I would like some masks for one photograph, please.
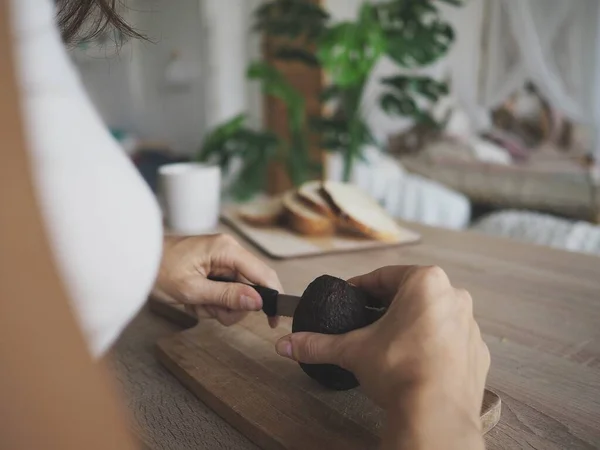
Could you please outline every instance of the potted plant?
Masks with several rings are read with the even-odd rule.
[[[271,132],[254,130],[246,126],[246,115],[242,114],[217,127],[209,133],[196,156],[196,161],[213,163],[220,166],[224,174],[229,174],[232,167],[236,162],[240,163],[240,169],[231,183],[228,187],[228,192],[236,201],[246,201],[265,188],[267,178],[267,168],[270,162],[281,157],[281,144],[279,138]]]
[[[379,58],[386,54],[401,67],[411,69],[431,64],[446,54],[454,40],[453,28],[442,19],[437,5],[433,1],[413,0],[393,0],[376,4],[364,3],[356,20],[332,25],[329,14],[317,4],[304,0],[270,0],[256,11],[257,22],[256,29],[280,39],[280,47],[275,53],[278,58],[322,67],[330,84],[323,92],[322,101],[333,105],[333,113],[313,119],[314,130],[319,134],[324,150],[342,152],[344,160],[344,180],[348,181],[355,161],[361,157],[364,146],[375,142],[365,119],[362,100],[365,87]],[[388,88],[380,100],[381,107],[389,114],[411,117],[418,125],[442,128],[444,124],[434,120],[424,103],[433,104],[449,91],[447,84],[427,77],[397,76],[380,80]],[[460,0],[437,0],[458,7]]]
[[[262,61],[255,61],[250,64],[247,71],[247,78],[260,83],[264,94],[279,99],[285,107],[288,127],[286,136],[279,136],[269,131],[252,130],[246,126],[246,115],[240,115],[217,127],[210,132],[196,157],[199,162],[213,162],[220,165],[224,173],[228,174],[236,162],[242,168],[235,175],[233,182],[228,187],[228,192],[235,200],[244,201],[267,188],[269,166],[273,163],[279,163],[284,167],[293,186],[297,186],[317,176],[320,167],[309,158],[308,143],[309,134],[306,117],[306,102],[302,95],[288,82],[283,74],[274,66]],[[303,29],[295,26],[295,20],[290,23],[267,24],[271,16],[281,17],[276,10],[280,4],[264,4],[255,13],[256,22],[255,29],[260,32],[264,27],[280,27],[281,33],[292,38],[298,38],[297,33],[303,33]],[[322,11],[308,3],[293,0],[282,3],[291,16],[304,15]],[[281,48],[277,56],[284,60],[303,57],[292,48]],[[316,62],[304,61],[310,65]],[[310,33],[319,33],[316,29]]]
[[[310,118],[311,126],[325,150],[342,153],[344,161],[343,180],[349,181],[355,161],[362,158],[364,146],[377,144],[367,123],[362,101],[365,88],[379,59],[386,54],[402,68],[413,69],[431,64],[445,55],[454,41],[454,33],[450,24],[443,20],[436,2],[419,0],[393,0],[375,3],[364,2],[356,20],[332,24],[330,15],[321,6],[309,0],[269,0],[255,11],[255,30],[276,38],[277,46],[272,52],[277,60],[298,62],[323,69],[329,84],[322,92],[321,99],[329,108],[330,114]],[[287,111],[288,139],[266,131],[256,131],[245,127],[245,117],[239,116],[211,132],[198,156],[199,161],[215,160],[227,171],[232,160],[242,160],[242,169],[230,190],[236,199],[248,198],[266,187],[267,167],[276,160],[285,166],[293,185],[297,186],[317,175],[319,168],[309,157],[305,99],[275,66],[261,61],[252,63],[248,69],[248,77],[261,83],[263,92],[282,101]],[[417,128],[441,130],[446,123],[435,120],[429,111],[449,90],[447,82],[421,76],[397,75],[379,80],[386,88],[380,99],[380,105],[388,114],[412,118]],[[461,5],[461,0],[436,0],[456,6]]]
[[[310,160],[308,153],[308,138],[306,128],[305,100],[285,79],[277,69],[263,62],[253,62],[248,69],[248,78],[260,82],[264,93],[280,99],[286,106],[289,131],[289,139],[285,139],[269,131],[254,130],[246,126],[246,115],[240,115],[217,127],[209,133],[196,157],[198,162],[212,162],[218,164],[226,175],[236,160],[241,166],[241,170],[236,174],[235,179],[228,188],[229,194],[236,200],[241,201],[248,200],[258,193],[265,190],[267,186],[269,165],[276,161],[285,167],[294,186],[298,186],[315,177],[319,167]]]

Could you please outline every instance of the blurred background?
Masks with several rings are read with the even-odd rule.
[[[128,40],[110,30],[91,42],[82,42],[69,50],[88,91],[104,119],[153,189],[157,189],[157,168],[169,162],[196,160],[219,164],[225,174],[223,186],[226,202],[246,202],[260,196],[275,195],[314,178],[350,182],[365,190],[396,218],[446,228],[469,229],[574,251],[600,253],[599,205],[596,160],[600,146],[600,5],[596,0],[374,0],[123,0],[122,14],[147,40]]]

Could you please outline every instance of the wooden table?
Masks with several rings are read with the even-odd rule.
[[[600,448],[600,258],[520,244],[507,240],[479,235],[412,226],[423,235],[423,243],[416,246],[290,261],[272,261],[287,291],[300,293],[311,280],[323,273],[344,277],[366,272],[381,266],[397,264],[440,265],[448,272],[455,286],[467,288],[474,296],[475,313],[491,352],[493,364],[487,384],[503,398],[502,422],[485,438],[489,449],[523,448],[545,449],[583,449]],[[150,449],[255,449],[253,445],[201,403],[155,361],[153,351],[156,340],[176,331],[176,327],[144,310],[125,332],[113,351],[111,361],[133,418],[134,428]]]

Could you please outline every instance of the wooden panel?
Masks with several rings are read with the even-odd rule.
[[[407,228],[401,238],[396,242],[390,243],[367,239],[338,235],[319,237],[302,236],[282,227],[262,228],[253,227],[238,218],[233,210],[225,210],[222,214],[222,219],[243,235],[258,248],[272,258],[281,259],[301,258],[311,256],[315,256],[334,253],[362,251],[380,248],[389,248],[394,246],[414,244],[419,241],[420,236]]]
[[[378,448],[385,416],[383,411],[372,403],[360,390],[333,392],[322,388],[303,373],[297,363],[280,357],[273,351],[277,338],[291,331],[291,319],[284,319],[280,329],[271,331],[263,314],[257,313],[250,316],[239,325],[227,329],[211,321],[200,322],[197,327],[159,342],[158,355],[161,362],[207,405],[264,450],[287,449],[334,449],[362,450]],[[482,412],[482,419],[485,433],[497,424],[500,415],[500,399],[494,394],[487,391]]]
[[[307,119],[312,116],[319,116],[321,112],[321,103],[319,99],[323,85],[323,74],[320,68],[313,68],[301,63],[276,60],[273,55],[279,44],[278,40],[272,37],[265,37],[263,44],[264,59],[278,69],[286,78],[302,95],[306,101]],[[269,96],[265,96],[265,126],[286,140],[290,138],[288,123],[286,107],[281,101]],[[269,176],[269,192],[273,194],[283,192],[292,186],[285,167],[278,163],[271,166]],[[322,162],[322,151],[317,141],[311,136],[309,154],[314,161]],[[322,0],[309,0],[315,3],[322,3]]]

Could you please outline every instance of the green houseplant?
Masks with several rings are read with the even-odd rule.
[[[342,153],[344,160],[344,180],[349,181],[355,161],[361,158],[363,146],[376,143],[366,121],[362,100],[365,88],[379,59],[386,54],[402,68],[413,69],[431,64],[445,55],[454,41],[453,29],[441,16],[437,2],[460,6],[461,0],[392,0],[375,3],[363,2],[356,20],[333,24],[327,11],[309,0],[270,0],[255,10],[255,31],[274,37],[278,43],[274,51],[274,58],[284,61],[294,61],[323,69],[328,79],[328,85],[322,93],[322,102],[333,105],[333,112],[324,117],[311,117],[311,129],[317,134],[324,150]],[[305,100],[275,67],[264,62],[252,62],[246,75],[261,84],[264,93],[280,99],[286,107],[290,141],[268,132],[251,130],[245,126],[245,118],[240,116],[212,131],[198,155],[199,161],[216,160],[227,170],[232,159],[239,158],[244,162],[238,179],[232,186],[232,194],[239,199],[247,198],[265,187],[269,162],[278,160],[285,164],[293,184],[297,186],[314,176],[318,168],[309,159]],[[448,93],[448,83],[427,77],[398,75],[379,80],[386,88],[380,99],[380,105],[388,114],[412,118],[416,125],[441,129],[445,125],[436,121],[428,111],[440,98]]]
[[[314,177],[320,168],[309,157],[305,99],[286,79],[283,74],[273,66],[261,61],[253,61],[247,69],[247,78],[261,84],[264,93],[282,101],[287,111],[289,139],[284,139],[271,132],[252,130],[245,125],[246,115],[241,115],[216,128],[209,133],[196,157],[201,162],[211,161],[220,165],[224,172],[228,172],[234,159],[242,160],[242,168],[237,177],[230,187],[230,194],[237,200],[247,200],[266,188],[268,177],[268,166],[273,162],[282,162],[286,168],[293,185],[298,186]],[[292,0],[283,3],[288,13],[306,16],[315,13],[325,20],[328,16],[307,3]],[[256,21],[255,30],[261,31],[270,15],[282,17],[276,10],[280,5],[267,3],[258,9],[255,14]],[[267,24],[269,28],[276,30],[281,26],[281,32],[289,36],[304,32],[301,28],[295,27],[296,19],[288,23],[279,21]],[[303,54],[292,49],[281,48],[277,56],[283,59],[293,59],[302,58]],[[309,32],[317,35],[320,31],[316,27]],[[306,64],[316,64],[316,60],[307,60]]]
[[[242,161],[242,168],[230,187],[230,193],[234,199],[241,201],[248,200],[256,193],[263,189],[267,178],[267,168],[269,163],[276,158],[280,157],[281,145],[279,138],[271,132],[253,130],[245,125],[247,117],[242,114],[217,127],[209,133],[195,159],[200,162],[210,162],[218,164],[226,174],[236,158]]]
[[[451,25],[442,18],[436,2],[415,0],[397,0],[380,3],[376,8],[379,23],[385,34],[387,43],[386,53],[400,68],[413,69],[429,65],[437,61],[447,54],[456,37]],[[412,118],[415,124],[440,129],[446,124],[436,121],[428,112],[435,103],[450,91],[447,81],[438,81],[429,77],[398,75],[380,80],[386,89],[380,100],[381,108],[389,114]],[[456,7],[462,4],[461,0],[436,0]]]
[[[344,158],[344,180],[349,179],[354,161],[360,157],[363,145],[375,143],[365,119],[361,102],[365,87],[379,58],[386,54],[402,68],[413,69],[431,64],[445,55],[454,41],[454,33],[451,26],[442,19],[437,2],[418,0],[394,0],[373,4],[364,2],[356,20],[332,24],[328,13],[317,5],[306,0],[271,0],[256,11],[257,29],[278,38],[282,44],[276,52],[276,57],[322,67],[329,79],[330,84],[323,93],[323,101],[333,103],[335,107],[332,115],[313,119],[314,130],[319,134],[325,150],[342,152]],[[445,124],[435,121],[428,112],[430,106],[449,91],[447,84],[425,77],[395,76],[380,80],[387,88],[379,102],[388,114],[410,117],[418,124],[440,128]],[[460,0],[437,0],[458,7]],[[315,52],[305,50],[312,45]],[[296,45],[299,39],[304,45]]]
[[[246,114],[239,115],[210,131],[196,157],[196,161],[217,163],[226,174],[229,170],[232,162],[237,159],[242,162],[242,168],[229,189],[233,198],[243,202],[266,188],[268,177],[268,166],[275,161],[283,162],[294,185],[298,186],[311,178],[317,169],[308,157],[308,147],[305,129],[305,100],[285,79],[276,69],[262,62],[253,62],[248,69],[247,74],[249,79],[260,82],[264,92],[282,100],[288,112],[288,120],[290,138],[289,142],[269,131],[254,130],[246,126]]]
[[[318,43],[317,56],[329,79],[330,85],[324,94],[323,101],[334,102],[336,106],[333,116],[328,118],[319,118],[314,121],[315,130],[322,136],[322,146],[330,151],[340,151],[344,157],[344,180],[349,181],[354,161],[361,156],[363,145],[374,142],[365,119],[362,103],[365,88],[375,65],[386,50],[386,39],[382,29],[377,23],[374,6],[365,2],[361,8],[358,19],[354,22],[345,22],[329,27],[322,35]]]

